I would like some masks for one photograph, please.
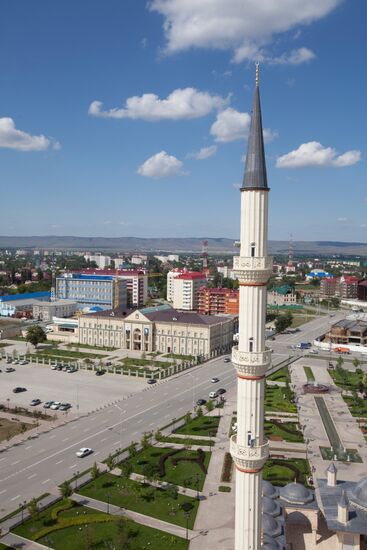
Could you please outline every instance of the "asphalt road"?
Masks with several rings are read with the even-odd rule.
[[[144,390],[100,411],[40,435],[37,439],[27,441],[0,454],[0,515],[2,516],[16,508],[19,503],[46,492],[54,492],[57,485],[77,472],[84,470],[92,465],[94,461],[101,461],[118,448],[125,447],[132,441],[139,441],[144,432],[154,430],[185,414],[199,398],[208,399],[209,391],[219,387],[228,389],[235,384],[235,372],[231,363],[224,363],[222,357],[153,386],[146,386]],[[90,447],[94,450],[93,454],[82,459],[76,457],[76,451],[83,446]],[[216,385],[209,382],[213,375],[221,379]]]

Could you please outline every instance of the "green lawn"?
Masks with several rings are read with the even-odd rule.
[[[272,436],[276,436],[276,439],[281,438],[285,441],[297,443],[296,442],[302,443],[304,440],[302,432],[298,428],[298,424],[290,422],[279,423],[272,421],[265,421],[265,434],[269,439]]]
[[[164,369],[174,364],[172,362],[168,362],[160,361],[152,359],[125,358],[120,360],[124,367],[128,368],[132,367],[143,366],[149,366],[157,368],[162,368]]]
[[[181,486],[201,490],[204,484],[205,478],[205,474],[201,469],[197,462],[187,461],[179,462],[176,467],[172,463],[171,456],[165,462],[165,476],[161,477],[157,474],[157,479]],[[134,457],[127,460],[132,464],[133,472],[143,475],[146,464],[152,464],[158,467],[160,457],[168,452],[173,450],[169,448],[149,447]],[[197,451],[187,450],[182,450],[172,456],[172,458],[186,457],[195,459],[198,455]],[[210,452],[205,452],[204,464],[207,470],[209,465],[211,454]]]
[[[180,359],[186,361],[192,361],[194,358],[195,357],[191,355],[187,355],[170,353],[162,356],[165,357],[175,359]]]
[[[153,488],[148,485],[144,485],[138,482],[128,481],[114,475],[106,473],[102,475],[92,482],[82,487],[78,492],[83,495],[105,502],[107,502],[108,497],[111,504],[134,511],[184,527],[186,523],[184,514],[180,507],[185,502],[192,504],[192,508],[189,520],[189,528],[192,529],[194,524],[198,506],[198,501],[194,499],[178,493],[177,499],[170,498],[164,490]]]
[[[367,400],[364,400],[359,398],[356,403],[355,398],[347,396],[343,396],[344,401],[346,402],[350,410],[352,415],[358,417],[367,417]]]
[[[104,351],[114,351],[118,349],[118,348],[110,346],[95,346],[87,344],[83,344],[79,343],[71,346],[73,348],[82,348],[99,350]]]
[[[333,380],[335,384],[345,389],[353,391],[357,389],[359,384],[362,382],[363,376],[363,371],[358,369],[358,372],[350,372],[349,370],[336,368],[335,370],[330,369],[328,371]]]
[[[75,359],[98,358],[102,358],[106,356],[105,354],[97,354],[82,352],[73,351],[57,349],[53,348],[49,348],[47,349],[37,350],[37,352],[30,355],[34,356],[43,357],[50,357],[54,358],[55,357],[59,359]]]
[[[311,368],[311,367],[306,366],[305,365],[304,370],[307,380],[307,382],[313,382],[315,381],[315,377]]]
[[[288,388],[266,385],[265,396],[265,410],[270,411],[289,412],[296,413],[297,411],[295,404],[292,402],[293,396],[292,392]]]
[[[280,382],[286,382],[290,380],[289,371],[288,372],[288,367],[282,367],[282,368],[268,376],[267,375],[267,380],[275,381]]]
[[[306,323],[311,321],[317,317],[310,315],[293,315],[293,319],[292,321],[291,328],[296,328]]]
[[[284,486],[288,483],[292,482],[296,480],[298,482],[308,486],[307,481],[307,476],[310,475],[310,470],[308,461],[304,459],[288,459],[284,460],[280,459],[269,459],[266,463],[263,470],[263,479],[267,480],[278,486]]]
[[[10,345],[9,343],[4,343],[0,342],[0,348],[3,348]]]
[[[184,434],[189,435],[208,436],[211,434],[212,438],[216,435],[219,423],[220,417],[218,416],[203,416],[201,417],[197,417],[193,419],[182,427],[174,431],[174,433]]]
[[[13,532],[32,540],[37,539],[39,543],[50,546],[56,550],[72,549],[77,550],[85,550],[86,546],[95,550],[104,550],[108,548],[118,547],[118,539],[117,516],[111,516],[86,507],[75,504],[71,509],[59,513],[55,525],[57,529],[63,522],[69,521],[73,518],[86,517],[90,516],[91,520],[97,515],[101,517],[105,516],[105,522],[97,523],[92,521],[81,525],[66,527],[54,530],[46,536],[38,538],[37,533],[51,522],[52,525],[51,511],[56,505],[41,513],[35,521],[31,520],[16,528]],[[188,543],[184,539],[169,535],[161,531],[137,524],[129,520],[124,520],[129,536],[130,550],[139,550],[148,547],[153,550],[161,550],[162,546],[173,547],[179,550],[188,550]],[[107,540],[112,546],[106,545]],[[0,548],[8,548],[1,545]]]
[[[189,437],[185,438],[181,438],[172,436],[162,436],[160,440],[158,441],[163,442],[176,443],[184,445],[190,445],[209,446],[213,446],[215,442],[210,439],[194,439]]]

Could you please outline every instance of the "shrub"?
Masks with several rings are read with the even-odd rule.
[[[55,507],[51,510],[51,519],[53,520],[57,520],[58,516],[59,513],[66,510],[71,508],[74,507],[75,503],[72,501],[68,500],[61,503],[61,504]]]
[[[227,493],[231,492],[231,487],[227,486],[219,486],[218,489],[219,492],[227,492]]]
[[[117,516],[110,516],[100,513],[102,514],[90,514],[69,518],[64,518],[58,521],[55,525],[44,528],[36,532],[33,536],[33,540],[38,540],[43,537],[46,536],[54,531],[62,529],[69,527],[78,526],[85,524],[100,523],[104,523],[118,520],[120,518]]]
[[[225,482],[229,482],[231,481],[233,460],[231,455],[228,451],[227,453],[226,451],[223,463],[222,471],[221,476],[221,481]]]

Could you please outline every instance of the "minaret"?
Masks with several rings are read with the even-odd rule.
[[[236,470],[235,550],[261,550],[261,517],[262,469],[268,457],[268,445],[264,435],[264,378],[270,364],[271,352],[265,348],[265,330],[267,295],[267,283],[272,270],[272,260],[267,253],[268,213],[268,192],[259,91],[259,79],[258,64],[256,64],[256,83],[244,178],[241,190],[240,255],[234,258],[234,268],[239,281],[240,295],[239,320],[239,344],[232,349],[232,361],[237,373],[238,383],[237,406],[237,433],[231,438],[230,449]]]

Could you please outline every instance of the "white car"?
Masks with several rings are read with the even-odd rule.
[[[54,401],[52,405],[51,404],[50,409],[54,410],[58,410],[61,404],[61,403],[62,402]]]
[[[28,364],[28,361],[26,360],[22,360],[18,363],[21,365],[25,365]]]
[[[218,393],[215,391],[211,391],[209,394],[209,398],[213,399],[214,398],[218,397]]]
[[[319,353],[318,350],[312,349],[309,351],[309,354],[318,354]]]
[[[76,456],[80,458],[82,458],[89,455],[89,454],[93,453],[93,450],[90,448],[82,448],[78,451],[76,452]]]

